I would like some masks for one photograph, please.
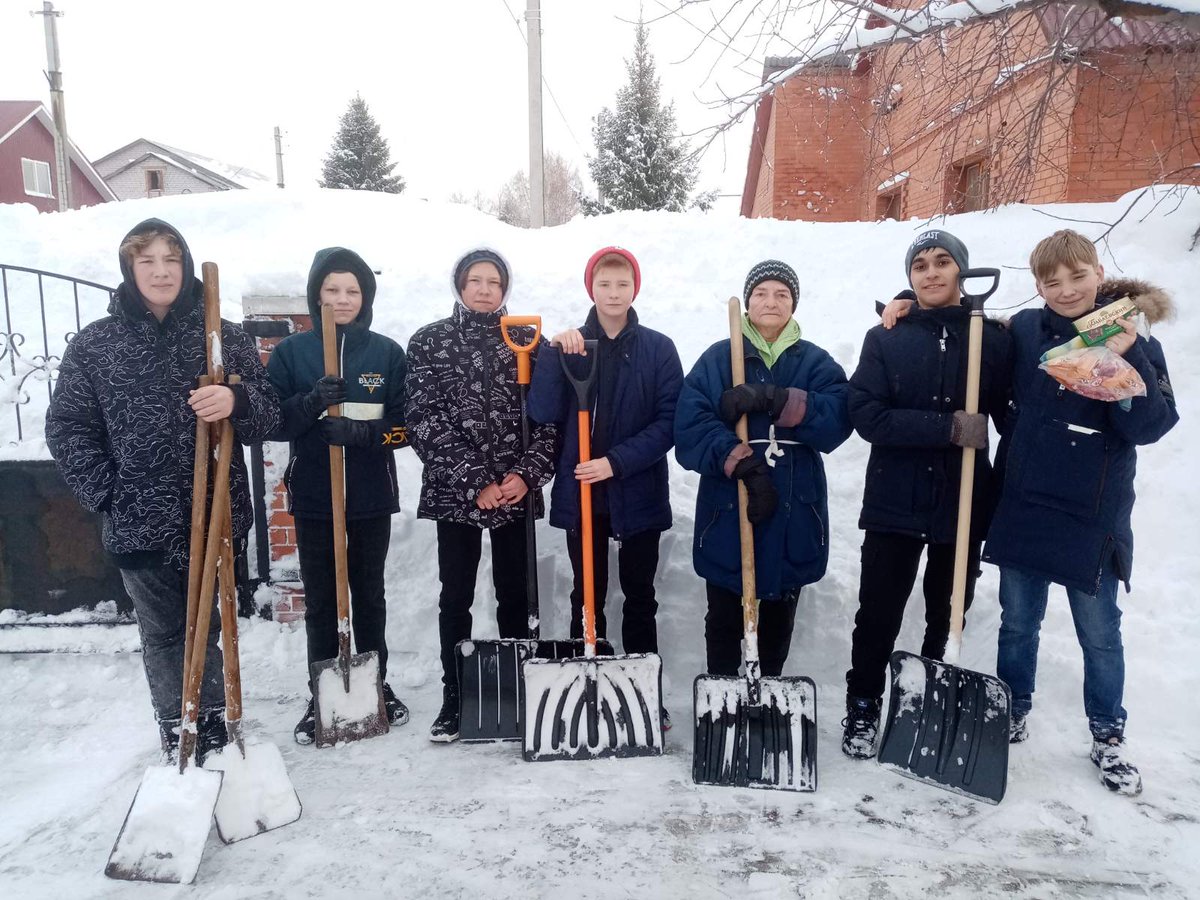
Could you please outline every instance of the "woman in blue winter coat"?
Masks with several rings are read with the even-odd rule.
[[[709,675],[736,676],[740,663],[743,632],[737,479],[747,487],[749,518],[754,527],[756,589],[760,600],[758,637],[763,675],[779,676],[787,657],[801,588],[823,577],[828,559],[827,487],[821,454],[833,452],[850,435],[845,372],[826,351],[803,339],[795,314],[799,284],[794,270],[783,262],[768,259],[750,269],[743,292],[748,312],[742,321],[747,383],[733,388],[729,340],[719,341],[704,352],[684,381],[675,419],[676,456],[681,465],[701,474],[695,519],[693,558],[695,570],[707,582],[706,649]],[[742,414],[748,414],[749,443],[740,443],[733,428]]]

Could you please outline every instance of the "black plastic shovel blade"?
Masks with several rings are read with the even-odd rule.
[[[514,741],[522,738],[522,710],[524,702],[524,684],[520,668],[527,659],[557,659],[583,657],[584,641],[578,640],[499,639],[460,641],[456,646],[455,654],[460,694],[460,740],[466,742]],[[597,641],[597,655],[611,656],[615,653],[608,641]]]
[[[760,680],[760,698],[758,703],[750,703],[748,683],[744,678],[701,675],[694,682],[694,726],[693,779],[696,784],[813,792],[817,787],[816,685],[808,677],[764,678]]]
[[[389,728],[382,691],[378,652],[371,651],[349,656],[349,691],[339,657],[313,663],[309,669],[313,688],[317,747],[328,747],[344,741],[360,740],[388,733]]]
[[[522,739],[524,758],[529,761],[615,757],[654,756],[663,754],[661,711],[661,657],[648,653],[606,657],[527,660],[522,669],[525,686]]]
[[[1009,687],[998,678],[897,650],[890,658],[891,690],[888,712],[877,761],[903,775],[997,805],[1006,791],[1011,697]]]

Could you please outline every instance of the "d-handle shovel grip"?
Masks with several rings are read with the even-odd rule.
[[[576,377],[568,360],[569,354],[559,353],[561,366],[565,376],[575,389],[580,411],[590,409],[591,390],[595,383],[598,372],[598,355],[595,351],[599,342],[594,339],[588,339],[584,341],[585,358],[589,361],[587,375],[582,378]]]
[[[531,380],[531,374],[530,355],[539,342],[541,334],[541,316],[517,316],[507,315],[501,317],[500,322],[501,335],[504,342],[517,356],[517,366],[518,384],[527,385]],[[535,329],[533,336],[528,344],[520,345],[513,340],[508,329],[516,326],[531,326]]]
[[[993,295],[998,287],[1001,271],[995,268],[970,268],[960,272],[958,277],[960,292],[973,312],[981,314],[985,301]],[[978,280],[980,279],[991,279],[990,286],[978,291],[970,291],[967,284],[968,280]]]

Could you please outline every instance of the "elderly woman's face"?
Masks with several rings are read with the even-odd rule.
[[[774,280],[766,280],[757,285],[753,290],[749,299],[748,314],[751,322],[763,337],[772,340],[778,335],[791,317],[793,305],[791,291],[784,283]]]

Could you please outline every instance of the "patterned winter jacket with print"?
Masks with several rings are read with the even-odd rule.
[[[84,327],[65,350],[46,423],[46,441],[68,486],[85,509],[103,513],[103,544],[124,568],[168,564],[187,565],[196,418],[186,401],[199,376],[206,372],[202,282],[194,278],[190,253],[180,234],[164,222],[150,219],[134,228],[130,235],[155,228],[173,233],[184,252],[184,289],[160,324],[142,303],[129,266],[122,260],[123,282],[109,308],[110,315]],[[222,356],[227,373],[241,376],[231,420],[238,440],[243,444],[262,440],[280,424],[279,404],[251,338],[237,326],[221,320]],[[234,539],[244,539],[252,523],[251,497],[242,454],[235,451],[230,473]]]
[[[514,472],[535,492],[536,516],[542,517],[543,503],[540,488],[550,480],[554,470],[556,425],[530,423],[530,448],[523,450],[515,353],[502,341],[499,322],[506,308],[489,313],[474,312],[457,303],[451,316],[423,327],[412,336],[407,350],[406,415],[409,441],[424,465],[418,517],[491,528],[517,521],[524,515],[525,503],[488,510],[479,509],[475,503],[480,490]],[[533,339],[530,328],[515,328],[509,332],[519,344]]]

